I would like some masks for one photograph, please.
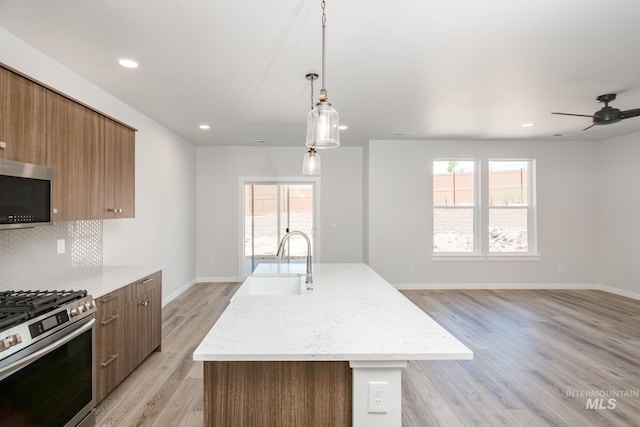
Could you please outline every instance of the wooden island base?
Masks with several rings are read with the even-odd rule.
[[[204,410],[205,426],[213,427],[234,426],[240,427],[263,426],[328,427],[347,427],[352,425],[352,371],[347,361],[326,362],[290,361],[251,362],[243,361],[206,361],[204,365]]]

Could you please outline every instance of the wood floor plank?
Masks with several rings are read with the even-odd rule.
[[[474,360],[453,362],[463,369],[452,367],[452,362],[416,362],[425,365],[424,371],[434,379],[434,384],[447,401],[453,404],[462,425],[563,426],[640,426],[640,382],[638,378],[640,371],[637,331],[640,302],[600,291],[476,290],[455,291],[404,291],[405,295],[474,351]],[[635,398],[619,398],[620,404],[614,409],[587,408],[589,397],[568,397],[569,392],[587,393],[591,390],[600,393],[621,389],[637,394]],[[403,396],[427,402],[420,389],[413,388]],[[417,404],[404,404],[404,412],[422,411]],[[421,420],[421,414],[402,414],[405,420]],[[496,412],[487,409],[487,402],[494,402],[493,407],[505,406]],[[474,392],[482,394],[485,399],[475,399]],[[468,339],[470,329],[476,336]],[[418,375],[418,370],[412,370],[411,375]]]
[[[593,290],[411,290],[402,293],[475,352],[471,361],[411,361],[402,374],[402,427],[458,427],[473,426],[546,427],[550,426],[585,427],[639,427],[640,421],[640,301]],[[203,365],[191,359],[193,351],[227,305],[239,284],[197,284],[163,308],[163,335],[162,352],[154,353],[97,407],[97,426],[113,426],[200,427],[204,425],[203,406]],[[630,395],[615,397],[615,408],[601,409],[593,406],[598,393],[610,393],[623,391]]]

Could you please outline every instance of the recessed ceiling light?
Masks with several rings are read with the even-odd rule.
[[[527,127],[531,127],[535,125],[532,123],[525,123],[521,125],[521,127],[525,128]]]
[[[138,68],[139,64],[135,61],[130,59],[120,59],[118,62],[120,65],[126,68],[132,68],[130,69]]]
[[[205,124],[201,124],[200,126],[199,124],[199,128],[205,130],[211,129],[210,128],[210,126]]]
[[[347,130],[348,128],[348,126],[346,125],[340,125],[339,128],[339,130]]]

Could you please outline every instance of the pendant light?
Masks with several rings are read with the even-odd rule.
[[[325,56],[325,36],[326,24],[325,1],[321,1],[322,15],[322,88],[320,92],[319,101],[313,109],[309,112],[307,122],[307,127],[306,146],[316,149],[333,148],[340,146],[339,133],[339,117],[338,113],[331,105],[328,101],[326,87]]]
[[[321,162],[320,156],[316,151],[314,147],[309,147],[307,154],[303,157],[303,164],[302,173],[305,175],[319,175],[320,173]],[[314,93],[313,89],[314,87],[313,82],[318,78],[318,74],[314,73],[310,73],[305,76],[307,80],[310,80],[311,84],[311,110],[313,110],[313,99]]]
[[[304,156],[302,173],[305,175],[320,175],[321,167],[321,162],[320,156],[313,147],[310,147],[306,155]]]

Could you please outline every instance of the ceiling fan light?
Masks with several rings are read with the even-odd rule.
[[[306,146],[317,149],[334,148],[340,146],[339,133],[339,116],[337,111],[333,108],[329,102],[320,102],[308,113],[307,127]]]
[[[303,159],[303,166],[302,173],[305,175],[320,175],[321,169],[321,160],[320,155],[316,152],[314,148],[310,148],[306,154]]]

